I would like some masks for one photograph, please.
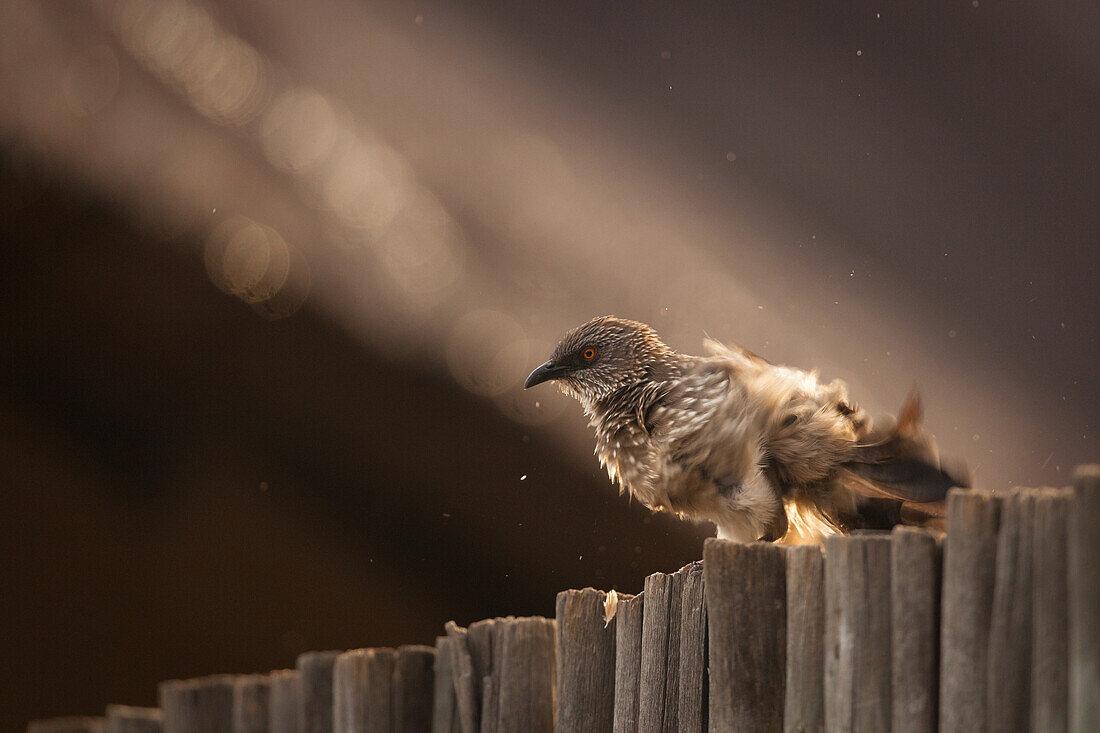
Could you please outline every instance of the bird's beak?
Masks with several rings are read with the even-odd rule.
[[[568,371],[568,367],[557,365],[551,361],[547,361],[534,370],[527,378],[524,384],[525,389],[532,387],[539,384],[559,377]]]

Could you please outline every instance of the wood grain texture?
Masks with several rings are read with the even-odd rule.
[[[401,733],[421,733],[430,730],[433,700],[435,653],[434,647],[416,645],[400,646],[396,651],[393,678],[393,710],[394,722],[391,730]]]
[[[943,581],[941,605],[941,645],[939,719],[941,733],[971,733],[986,729],[986,681],[988,658],[989,622],[993,601],[996,549],[1002,499],[991,492],[976,490],[952,490],[947,497],[947,528],[943,551]]]
[[[785,549],[787,616],[784,729],[788,733],[818,733],[824,729],[824,556],[819,546],[796,546]]]
[[[298,656],[296,666],[301,675],[301,683],[298,720],[300,733],[332,733],[333,723],[333,675],[335,662],[341,651],[331,650],[306,652]]]
[[[1069,633],[1067,540],[1069,511],[1073,494],[1072,489],[1044,489],[1036,499],[1034,515],[1033,570],[1033,602],[1031,698],[1031,730],[1064,733],[1068,728]]]
[[[476,714],[480,733],[492,733],[491,729],[495,722],[495,715],[486,713],[486,689],[485,682],[487,678],[492,685],[492,675],[493,641],[496,619],[485,619],[473,623],[469,626],[466,638],[466,644],[469,651],[472,667],[471,681],[477,710]]]
[[[434,679],[432,733],[459,733],[461,729],[457,707],[452,666],[453,652],[451,648],[452,640],[445,635],[436,638],[436,657]]]
[[[702,565],[691,565],[684,573],[680,617],[678,729],[687,733],[701,733],[707,730],[708,689],[707,666],[707,627],[705,585]]]
[[[867,533],[848,536],[835,535],[827,538],[825,544],[825,723],[827,730],[875,733],[889,730],[891,723],[891,630],[890,575],[891,537],[885,533]]]
[[[498,688],[499,714],[496,729],[499,733],[552,733],[554,726],[554,689],[556,674],[556,628],[553,620],[539,617],[507,619],[495,632],[500,640],[500,652],[494,661],[494,674]]]
[[[615,623],[616,627],[615,694],[613,721],[613,733],[635,733],[637,729],[639,702],[639,684],[644,606],[644,592],[637,595],[619,594]]]
[[[108,705],[106,709],[106,733],[160,733],[163,729],[163,714],[159,708],[127,706],[123,705]]]
[[[768,543],[739,544],[711,538],[704,544],[704,571],[707,603],[710,713],[707,728],[714,733],[729,731],[781,731],[783,722],[786,645],[786,590],[784,553],[782,548]]]
[[[388,733],[393,727],[393,683],[395,660],[395,650],[387,648],[366,648],[346,651],[337,657],[333,668],[333,712],[335,733]]]
[[[682,596],[685,576],[681,573],[670,574],[656,573],[646,578],[644,593],[646,600],[644,605],[639,682],[639,710],[637,727],[638,733],[669,733],[678,729],[680,619],[682,612]]]
[[[233,722],[233,702],[234,678],[229,675],[214,675],[200,678],[162,682],[158,687],[159,705],[163,713],[163,728],[166,733],[231,733]]]
[[[299,722],[298,717],[301,698],[301,674],[296,670],[288,669],[274,671],[270,673],[269,712],[269,725],[270,733],[298,733]]]
[[[482,698],[480,728],[480,733],[496,733],[498,718],[500,711],[498,681],[490,675],[483,678],[482,689]]]
[[[479,733],[480,685],[475,685],[473,661],[467,642],[468,630],[452,621],[445,623],[446,634],[451,642],[449,646],[451,654],[451,671],[454,681],[458,719],[462,733]]]
[[[567,590],[558,594],[556,602],[557,642],[557,691],[555,729],[561,733],[578,733],[610,730],[613,726],[615,666],[615,646],[616,622],[605,623],[604,607],[606,596],[604,592],[587,588],[582,590]]]
[[[1069,662],[1070,684],[1070,726],[1073,733],[1100,732],[1100,610],[1100,484],[1100,465],[1078,466],[1074,481],[1074,496],[1069,518],[1069,585],[1070,655]]]
[[[269,675],[242,675],[235,678],[233,693],[233,733],[268,733],[269,723],[270,680]]]
[[[934,733],[938,727],[939,626],[942,550],[942,544],[935,533],[910,527],[894,528],[890,559],[892,662],[892,733]]]
[[[986,727],[992,733],[1011,733],[1026,729],[1030,723],[1030,700],[1033,542],[1035,490],[1016,489],[1003,499],[995,563],[993,604],[989,627],[989,645],[986,680]]]

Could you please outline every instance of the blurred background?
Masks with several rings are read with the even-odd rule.
[[[508,1],[4,0],[0,4],[0,437],[1,729],[16,729],[27,717],[100,712],[105,703],[153,704],[159,679],[290,667],[301,650],[433,642],[443,623],[510,614],[552,615],[557,590],[588,585],[637,592],[645,575],[695,560],[712,529],[653,515],[616,493],[592,455],[592,437],[579,408],[547,386],[524,392],[520,384],[567,328],[607,312],[651,322],[673,347],[698,354],[704,335],[741,343],[769,358],[848,380],[854,398],[876,414],[892,412],[917,385],[942,450],[966,458],[980,487],[1066,484],[1075,463],[1096,459],[1100,117],[1100,7],[1093,3],[956,0],[924,3]]]

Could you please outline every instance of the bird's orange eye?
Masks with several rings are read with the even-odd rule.
[[[586,348],[582,353],[582,357],[586,360],[590,360],[594,359],[596,353],[593,348]]]

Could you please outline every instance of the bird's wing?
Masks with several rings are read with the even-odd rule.
[[[675,470],[695,472],[723,488],[735,489],[758,462],[760,450],[759,431],[755,429],[747,403],[743,379],[738,375],[747,366],[742,356],[736,355],[732,360],[722,356],[695,358],[654,410],[654,439],[661,447],[662,458]]]

